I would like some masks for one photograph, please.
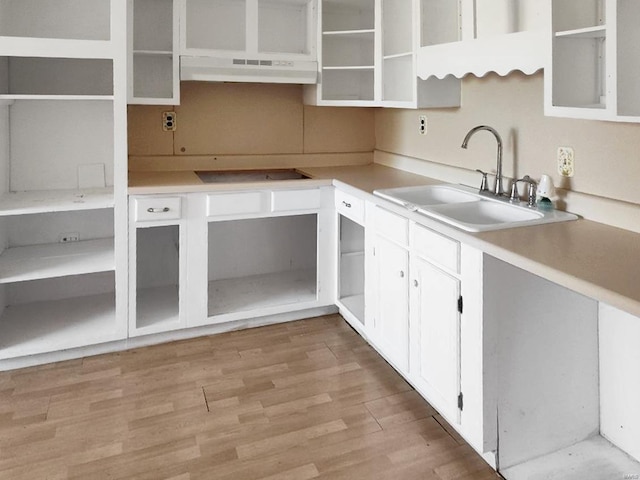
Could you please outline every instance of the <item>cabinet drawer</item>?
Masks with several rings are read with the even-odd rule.
[[[343,215],[360,224],[364,224],[364,201],[352,195],[346,193],[339,190],[335,190],[335,205],[338,212]]]
[[[459,262],[460,246],[459,242],[416,224],[413,226],[411,244],[412,251],[428,260],[445,268],[455,273],[459,273]]]
[[[321,193],[320,189],[309,189],[305,190],[281,190],[272,192],[272,212],[279,212],[295,210],[306,210],[317,209],[321,207]]]
[[[148,198],[134,198],[135,210],[135,221],[157,221],[177,219],[181,219],[181,197],[152,197]]]
[[[374,209],[373,216],[374,227],[377,232],[386,238],[402,245],[408,245],[408,220],[405,218],[395,214],[376,206]]]
[[[245,192],[239,192],[220,194],[212,194],[207,196],[207,216],[240,215],[259,213],[268,211],[268,196],[266,192],[258,191],[247,191]]]

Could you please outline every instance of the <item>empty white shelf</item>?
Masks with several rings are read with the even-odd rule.
[[[136,318],[136,329],[143,329],[153,327],[154,329],[174,323],[179,324],[179,294],[177,285],[170,285],[168,286],[141,288],[137,289],[136,296],[136,303],[137,307]]]
[[[640,473],[640,464],[601,436],[595,436],[564,449],[506,469],[501,472],[507,480],[529,480],[534,479],[557,480],[593,480],[633,478]]]
[[[113,188],[106,188],[102,189],[80,190],[29,191],[25,192],[13,192],[2,194],[0,198],[0,216],[45,213],[113,208],[114,204]]]
[[[13,36],[0,36],[0,56],[40,57],[61,58],[96,58],[107,59],[114,58],[116,53],[116,49],[113,42],[106,40],[89,40],[46,38],[23,37]]]
[[[67,95],[45,94],[1,94],[0,99],[8,102],[18,100],[56,100],[67,101],[82,100],[86,101],[90,100],[105,101],[112,101],[115,97],[112,95]]]
[[[359,294],[357,295],[346,296],[339,299],[346,309],[350,311],[355,318],[359,321],[364,324],[364,294]]]
[[[119,339],[117,324],[115,314],[115,298],[113,293],[108,293],[60,300],[36,302],[5,307],[0,324],[0,359],[4,359],[55,351],[111,341]]]
[[[38,245],[9,248],[0,255],[0,283],[8,283],[108,271],[115,270],[114,253],[114,243],[112,238],[76,242]]]
[[[597,26],[583,28],[565,31],[556,32],[555,35],[558,38],[601,38],[606,36],[606,25],[599,25]]]
[[[317,292],[316,269],[309,269],[263,274],[237,278],[209,281],[208,300],[208,316],[241,311],[250,311],[266,307],[316,301]]]

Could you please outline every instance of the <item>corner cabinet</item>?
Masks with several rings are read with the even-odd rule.
[[[416,52],[418,33],[417,17],[420,3],[416,0],[358,0],[347,2],[338,2],[334,0],[320,0],[318,46],[320,77],[317,85],[305,87],[305,102],[315,105],[352,106],[377,106],[410,108],[458,106],[460,101],[460,83],[455,79],[421,81],[416,76]]]
[[[640,32],[637,27],[640,20],[640,3],[632,0],[579,0],[565,1],[553,0],[551,31],[551,58],[545,78],[545,114],[552,116],[630,122],[640,122],[640,86],[637,81],[640,71],[640,57],[635,46],[640,42]]]
[[[450,75],[460,78],[469,73],[480,77],[492,71],[504,76],[515,70],[530,74],[545,67],[548,52],[546,31],[550,15],[548,2],[537,0],[420,0],[420,47],[418,53],[418,74],[420,78],[445,78]]]
[[[368,327],[365,314],[365,226],[365,200],[336,188],[335,193],[336,223],[337,239],[336,245],[337,255],[337,276],[335,302],[341,314],[357,332],[366,337]]]
[[[57,357],[46,357],[45,361],[69,357],[63,350],[109,342],[126,338],[127,281],[126,262],[126,22],[126,4],[117,0],[96,0],[89,2],[53,2],[46,0],[34,0],[29,2],[0,2],[0,157],[0,340],[0,365],[10,367],[12,359],[33,355],[58,353]],[[21,366],[38,360],[23,359]]]

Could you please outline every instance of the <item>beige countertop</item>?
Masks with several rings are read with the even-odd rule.
[[[640,317],[640,234],[582,219],[575,221],[478,233],[464,232],[434,220],[421,217],[420,222],[438,231],[482,250],[486,253],[584,295],[606,303]],[[295,180],[297,186],[302,181],[305,186],[330,184],[334,181],[371,195],[375,189],[414,185],[442,183],[436,180],[380,165],[371,164],[364,166],[298,168],[313,180]],[[192,172],[131,173],[129,193],[166,193],[238,188],[240,184],[215,185],[205,184]],[[241,184],[241,188],[256,188],[255,184]],[[279,182],[270,182],[269,186],[276,186]]]

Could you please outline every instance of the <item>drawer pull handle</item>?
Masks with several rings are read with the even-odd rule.
[[[351,206],[351,203],[347,203],[346,201],[342,201],[343,205],[347,208],[351,208],[352,204]]]
[[[165,213],[170,211],[170,207],[166,207],[160,208],[151,207],[147,209],[148,214],[149,213]]]
[[[399,274],[400,278],[404,278],[405,276],[405,275],[404,271],[400,271]]]
[[[416,288],[420,285],[419,284],[418,280],[414,280],[414,285]]]

